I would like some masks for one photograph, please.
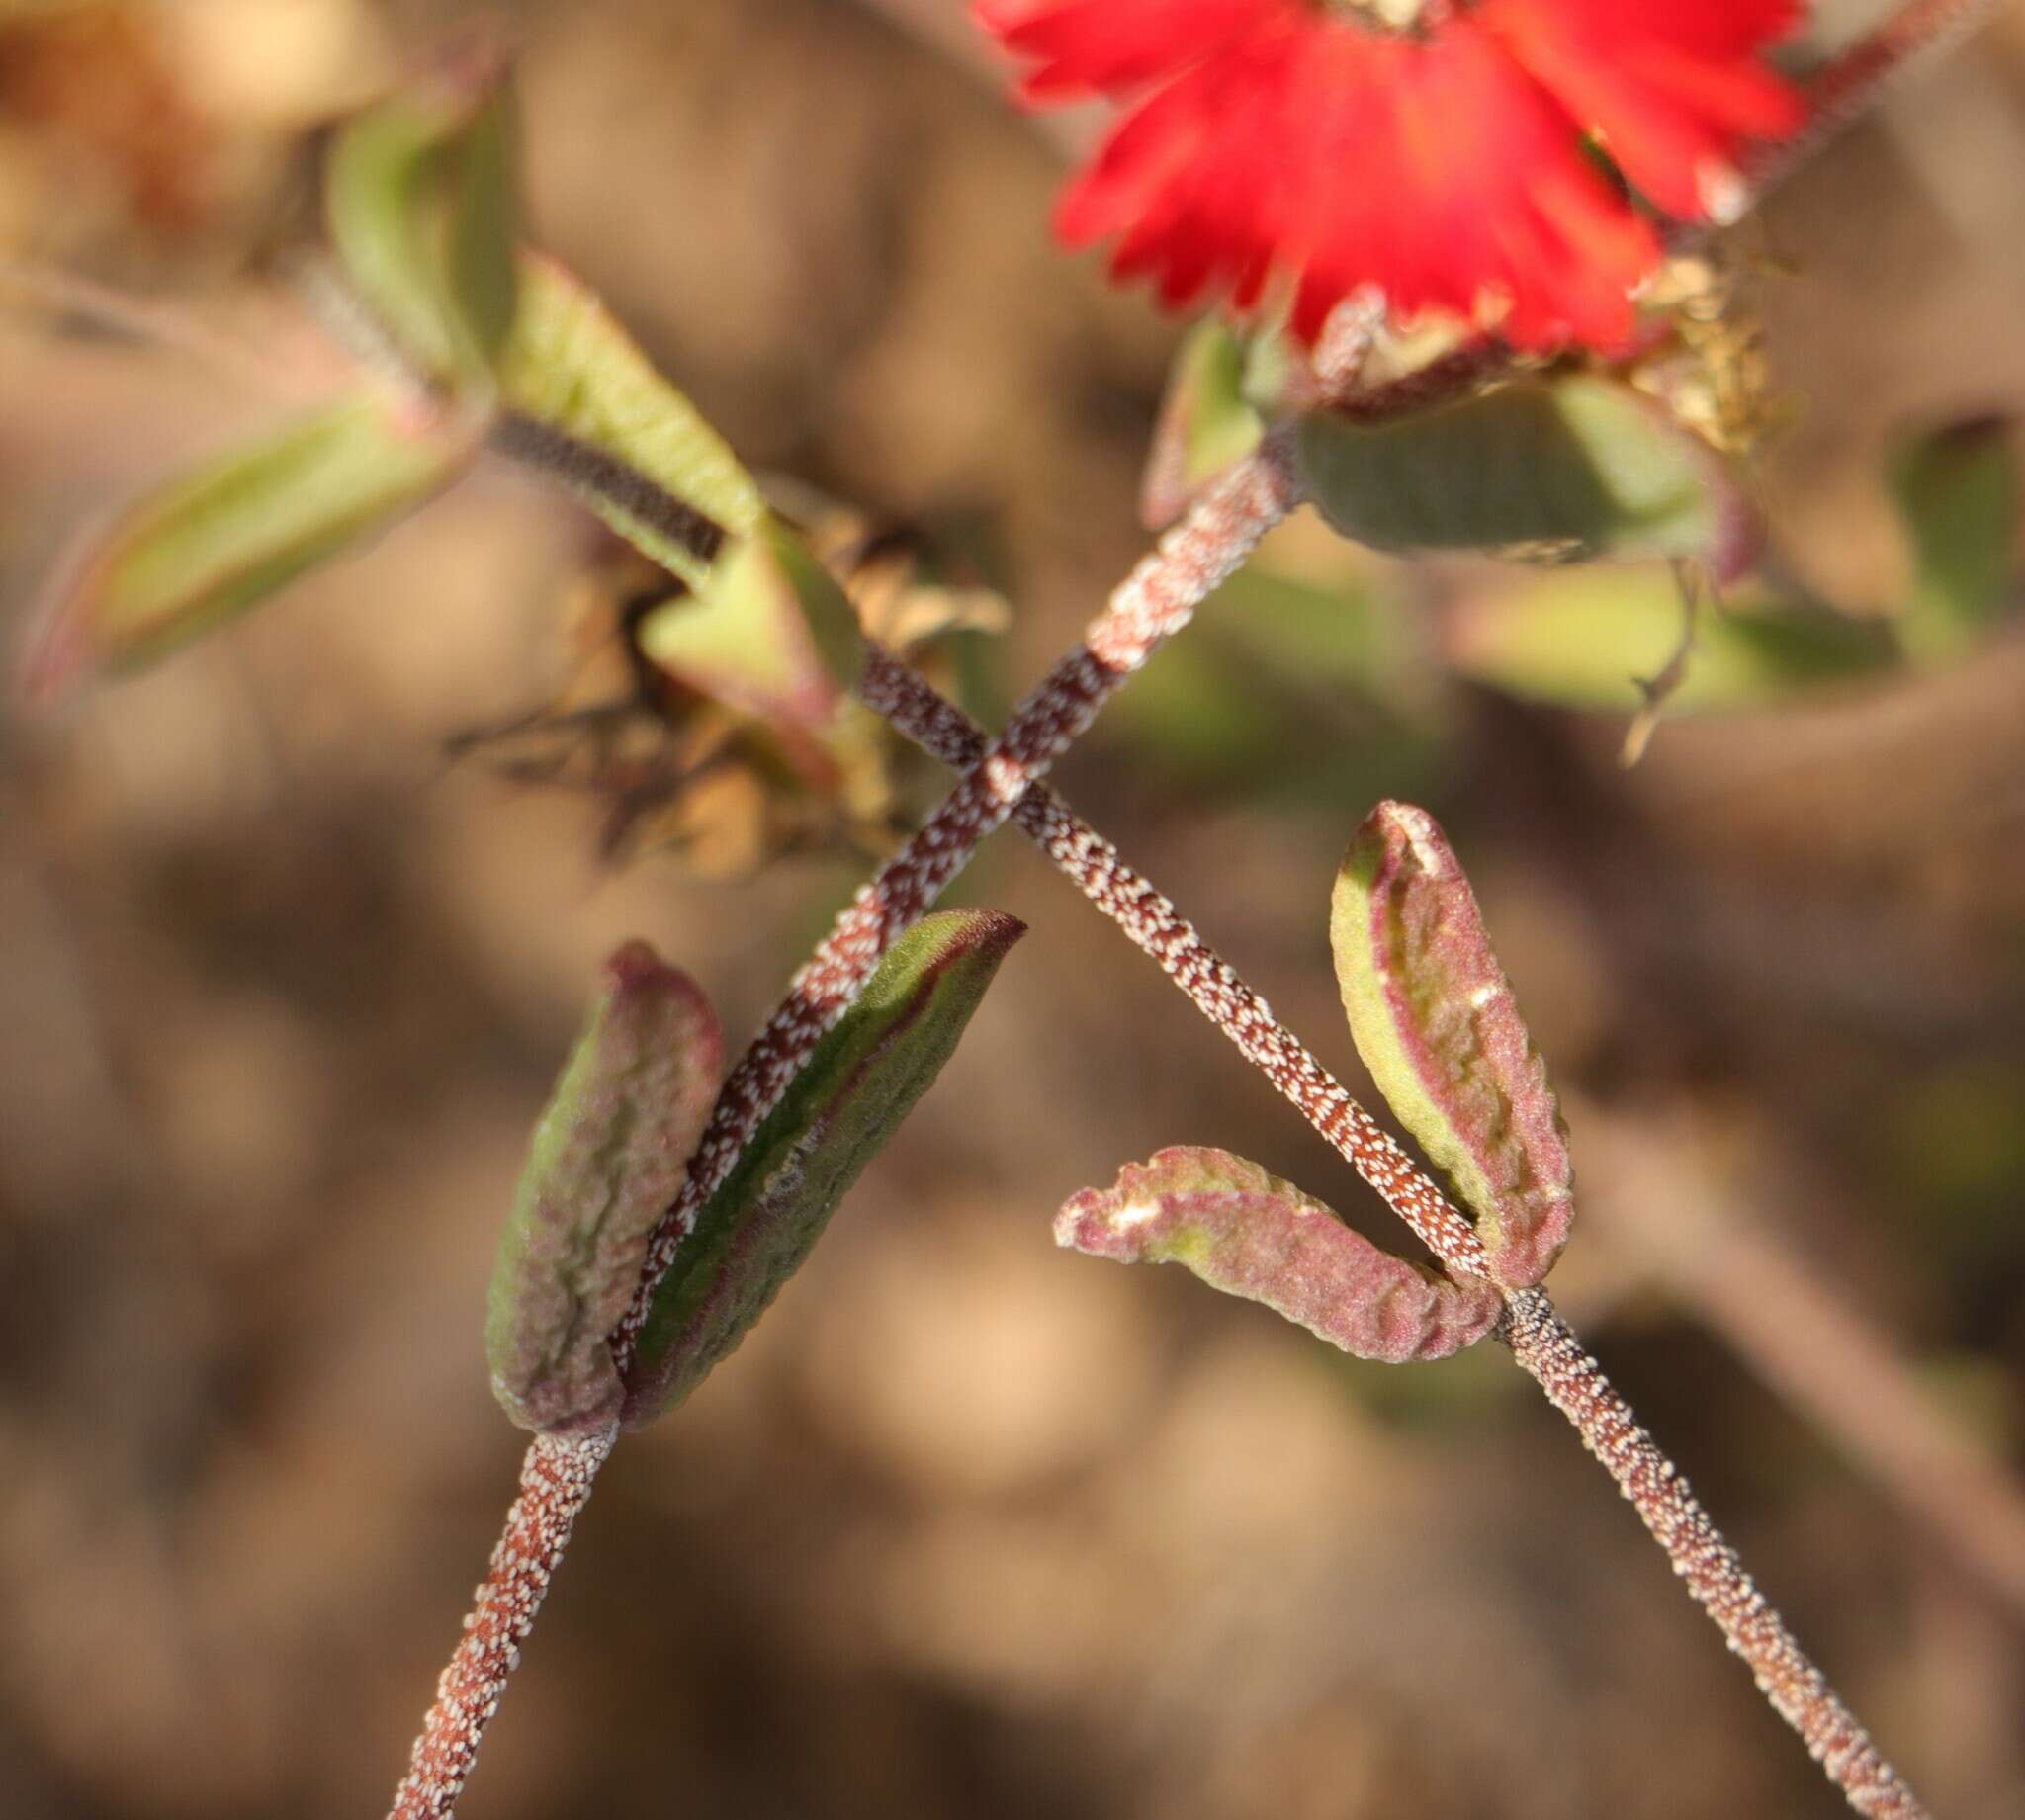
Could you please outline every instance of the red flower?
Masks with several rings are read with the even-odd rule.
[[[1311,342],[1335,304],[1366,282],[1381,288],[1396,318],[1440,308],[1494,326],[1515,346],[1623,348],[1632,333],[1631,296],[1660,258],[1658,232],[1591,155],[1592,138],[1651,207],[1683,219],[1704,219],[1737,184],[1732,161],[1741,138],[1784,136],[1800,124],[1800,99],[1758,56],[1795,22],[1799,0],[1423,0],[1417,8],[1386,0],[975,0],[979,21],[1016,54],[1035,60],[1022,92],[1036,104],[1104,94],[1127,110],[1058,205],[1056,231],[1074,246],[1115,235],[1114,276],[1153,275],[1165,304],[1181,305],[1210,288],[1250,310],[1276,275],[1292,283],[1292,329]]]

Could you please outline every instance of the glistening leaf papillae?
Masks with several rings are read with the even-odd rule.
[[[1058,1245],[1121,1262],[1181,1263],[1211,1288],[1260,1303],[1360,1359],[1398,1363],[1449,1357],[1479,1340],[1496,1324],[1504,1305],[1494,1285],[1480,1281],[1459,1282],[1391,1255],[1349,1227],[1328,1207],[1247,1160],[1209,1148],[1173,1147],[1122,1169],[1113,1188],[1084,1190],[1065,1204],[1054,1225]]]
[[[1332,898],[1331,935],[1342,997],[1359,1054],[1390,1106],[1472,1213],[1496,1277],[1509,1288],[1529,1287],[1545,1276],[1566,1241],[1572,1218],[1572,1168],[1557,1101],[1489,940],[1472,890],[1441,828],[1426,812],[1403,803],[1382,802],[1357,832],[1344,859]]]
[[[44,697],[89,671],[123,672],[142,667],[253,606],[302,572],[412,511],[462,473],[477,450],[477,428],[457,419],[418,418],[410,402],[368,389],[248,441],[143,495],[82,548],[51,602],[22,678],[30,693]]]
[[[1555,559],[1666,557],[1700,560],[1719,583],[1741,573],[1756,547],[1755,515],[1722,456],[1672,419],[1658,403],[1612,380],[1582,375],[1555,380],[1522,379],[1469,398],[1396,420],[1365,424],[1320,409],[1300,418],[1297,447],[1301,475],[1319,510],[1339,534],[1389,552],[1448,551],[1515,554]]]
[[[718,1020],[701,989],[685,975],[661,963],[645,942],[623,946],[605,963],[602,988],[537,1127],[496,1256],[489,1293],[486,1346],[494,1394],[517,1425],[553,1434],[599,1428],[617,1419],[623,1394],[607,1342],[637,1288],[650,1231],[680,1186],[690,1155],[709,1115],[724,1068]]]
[[[673,1263],[654,1289],[626,1388],[625,1424],[634,1428],[680,1403],[732,1351],[807,1256],[836,1207],[871,1158],[889,1140],[949,1058],[1005,956],[1025,929],[1015,918],[985,910],[957,910],[926,916],[896,941],[850,1007],[821,1041],[787,1092],[759,1127],[675,1252]]]

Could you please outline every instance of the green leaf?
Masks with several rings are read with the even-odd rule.
[[[1342,535],[1386,552],[1472,551],[1562,560],[1663,556],[1700,559],[1719,583],[1739,573],[1749,559],[1754,530],[1749,505],[1718,454],[1672,420],[1657,402],[1616,382],[1581,375],[1554,380],[1524,379],[1475,397],[1396,421],[1363,425],[1321,410],[1302,417],[1296,434],[1300,472],[1323,516]]]
[[[1442,622],[1443,650],[1455,671],[1522,699],[1574,709],[1631,712],[1645,703],[1637,680],[1653,678],[1668,662],[1680,640],[1682,607],[1678,583],[1666,569],[1611,569],[1557,572],[1481,589],[1457,601]],[[1783,605],[1760,593],[1702,610],[1685,677],[1667,699],[1667,714],[1740,710],[1776,704],[1804,691],[1885,673],[1897,662],[1897,647],[1889,626],[1813,608]]]
[[[138,499],[87,547],[54,600],[24,679],[29,692],[45,697],[88,670],[127,671],[140,667],[244,611],[305,570],[411,511],[457,476],[475,453],[476,431],[466,422],[414,419],[412,403],[372,391],[355,394],[248,443]]]
[[[660,667],[699,691],[775,726],[813,730],[826,726],[857,677],[864,648],[856,615],[840,587],[797,534],[769,513],[752,535],[732,549],[693,595],[679,595],[647,615],[638,631],[640,649]]]
[[[517,306],[516,209],[510,108],[507,93],[489,64],[481,63],[414,85],[346,124],[334,143],[326,174],[325,205],[331,238],[352,285],[400,349],[426,375],[464,392],[489,390],[491,370],[506,344]]]
[[[1919,661],[1945,660],[1962,654],[2018,604],[2017,537],[2022,478],[2013,423],[1993,417],[1965,421],[1901,442],[1888,462],[1888,480],[1912,544],[1913,590],[1897,625],[1909,654]]]
[[[1121,1262],[1182,1263],[1210,1287],[1266,1306],[1354,1356],[1392,1364],[1450,1357],[1483,1338],[1499,1318],[1504,1304],[1495,1286],[1481,1280],[1460,1283],[1393,1256],[1344,1224],[1331,1209],[1244,1159],[1213,1149],[1179,1147],[1160,1151],[1146,1165],[1126,1164],[1111,1190],[1086,1189],[1065,1204],[1054,1226],[1058,1245]]]
[[[1509,1287],[1528,1287],[1544,1277],[1567,1239],[1572,1213],[1572,1170],[1556,1099],[1487,936],[1473,893],[1441,829],[1424,810],[1386,801],[1362,824],[1345,857],[1332,898],[1331,935],[1342,997],[1359,1054],[1393,1111],[1472,1212],[1495,1276]]]
[[[689,1157],[711,1111],[723,1068],[718,1022],[704,994],[687,976],[662,964],[646,944],[633,941],[614,954],[604,968],[604,986],[535,1130],[490,1284],[486,1346],[493,1392],[516,1425],[550,1432],[604,1426],[617,1419],[623,1395],[608,1342],[637,1290],[651,1231],[680,1190]]]
[[[1005,955],[1024,930],[1017,920],[989,910],[958,910],[927,917],[897,940],[848,1011],[828,1034],[700,1214],[654,1293],[627,1387],[625,1425],[636,1427],[681,1402],[736,1345],[806,1257],[835,1209],[874,1154],[888,1141],[948,1059]]]
[[[1263,437],[1263,418],[1242,393],[1247,352],[1232,331],[1215,318],[1206,318],[1191,328],[1176,354],[1142,480],[1141,517],[1148,529],[1158,529],[1179,517],[1197,493],[1228,467],[1250,453]]]
[[[758,528],[765,509],[756,483],[687,398],[668,384],[592,294],[561,266],[539,254],[523,254],[520,264],[519,305],[499,373],[504,401],[548,440],[535,451],[543,466],[569,481],[573,462],[585,503],[617,532],[695,590],[701,590],[719,554]],[[670,523],[664,502],[674,502],[679,522]],[[626,501],[629,474],[637,498]],[[515,425],[506,425],[508,450]]]

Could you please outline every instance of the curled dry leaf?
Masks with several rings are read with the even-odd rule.
[[[1425,810],[1385,801],[1365,821],[1348,849],[1333,895],[1331,932],[1341,992],[1357,1049],[1388,1103],[1472,1211],[1498,1279],[1509,1287],[1528,1287],[1544,1277],[1566,1241],[1572,1216],[1572,1169],[1556,1098],[1488,939],[1472,890],[1443,832]]]
[[[636,1291],[651,1230],[681,1187],[686,1165],[709,1114],[723,1071],[718,1020],[700,988],[637,940],[619,949],[604,965],[604,986],[536,1130],[494,1266],[485,1342],[494,1393],[516,1424],[548,1433],[602,1427],[616,1419],[623,1395],[607,1342]]]
[[[626,1389],[625,1426],[637,1427],[680,1403],[737,1344],[807,1257],[840,1200],[940,1072],[1024,924],[998,911],[958,910],[927,916],[896,941],[848,1010],[821,1041],[808,1062],[700,1213],[653,1295]]]
[[[1391,1255],[1349,1227],[1328,1207],[1249,1161],[1213,1148],[1176,1147],[1161,1151],[1145,1164],[1127,1164],[1111,1190],[1085,1189],[1065,1204],[1055,1223],[1057,1244],[1120,1262],[1180,1262],[1212,1288],[1262,1304],[1359,1358],[1394,1363],[1449,1357],[1484,1337],[1497,1322],[1504,1305],[1495,1287],[1483,1281],[1459,1282]]]

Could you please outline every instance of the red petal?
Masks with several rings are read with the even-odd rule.
[[[1755,57],[1795,17],[1794,0],[1486,0],[1419,34],[1390,33],[1305,0],[976,0],[978,16],[1011,49],[1035,60],[1029,94],[1102,93],[1124,98],[1127,110],[1057,208],[1056,228],[1072,245],[1114,236],[1113,273],[1152,278],[1164,303],[1183,304],[1212,287],[1248,310],[1284,280],[1295,332],[1312,340],[1336,303],[1366,283],[1378,285],[1398,317],[1432,309],[1495,319],[1502,335],[1524,347],[1626,346],[1632,330],[1631,295],[1660,257],[1654,229],[1593,166],[1584,139],[1600,133],[1632,184],[1675,214],[1700,215],[1704,181],[1733,155],[1740,136],[1788,131],[1800,118],[1794,93]]]
[[[1629,182],[1659,207],[1681,218],[1700,219],[1707,214],[1708,180],[1731,167],[1741,137],[1781,137],[1798,128],[1804,112],[1797,93],[1754,58],[1757,51],[1791,28],[1797,10],[1790,0],[1659,0],[1637,7],[1617,0],[1487,0],[1472,15],[1559,101],[1580,130],[1595,131]]]

